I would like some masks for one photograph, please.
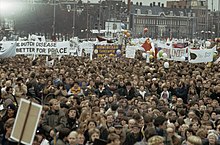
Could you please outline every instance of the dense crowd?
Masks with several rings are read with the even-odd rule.
[[[219,144],[220,126],[220,69],[219,64],[191,64],[187,62],[169,62],[169,68],[163,68],[164,60],[155,60],[147,64],[145,60],[109,57],[90,60],[84,57],[70,57],[66,56],[56,60],[53,67],[47,67],[45,57],[39,57],[32,62],[32,58],[24,56],[18,56],[0,60],[0,75],[1,103],[4,107],[1,111],[0,130],[2,145],[9,145],[18,144],[10,136],[21,97],[43,105],[43,109],[34,140],[33,145],[44,145],[48,144],[65,145],[162,145],[215,145]]]

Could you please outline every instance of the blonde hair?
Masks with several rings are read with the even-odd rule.
[[[72,136],[76,138],[78,137],[78,133],[75,131],[71,131],[68,136],[69,138],[71,136],[72,138]]]
[[[189,142],[194,145],[202,145],[202,141],[200,137],[192,135],[193,136],[189,136],[187,140]]]
[[[164,138],[160,136],[156,135],[148,139],[148,145],[158,145],[158,144],[163,142],[164,140]]]

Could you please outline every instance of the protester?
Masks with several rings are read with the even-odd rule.
[[[20,98],[30,99],[35,98],[37,103],[43,105],[42,120],[38,126],[38,130],[43,130],[40,138],[51,141],[58,138],[61,143],[66,143],[79,145],[96,143],[95,140],[104,140],[110,144],[130,145],[139,144],[143,145],[148,144],[157,145],[161,144],[183,145],[218,144],[220,139],[219,133],[220,127],[220,92],[220,73],[219,64],[213,64],[209,66],[205,64],[192,64],[185,62],[177,62],[169,61],[169,68],[164,68],[164,60],[156,60],[146,64],[145,60],[138,59],[118,58],[110,57],[93,59],[64,56],[60,60],[56,59],[53,67],[49,67],[43,64],[47,61],[43,56],[39,56],[34,65],[31,63],[31,59],[25,56],[16,56],[16,57],[4,59],[0,65],[0,83],[2,103],[4,105],[1,117],[1,135],[5,134],[5,122],[15,117],[18,106]],[[35,144],[41,143],[38,133],[35,139]],[[61,132],[67,129],[75,132],[73,136],[67,132]],[[15,113],[10,115],[14,111]]]

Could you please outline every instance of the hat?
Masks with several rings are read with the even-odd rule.
[[[16,110],[16,106],[13,104],[9,104],[7,107],[7,109],[9,109]]]
[[[115,124],[114,127],[117,128],[122,128],[124,127],[120,124]]]

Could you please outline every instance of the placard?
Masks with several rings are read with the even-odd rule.
[[[18,142],[21,141],[21,143],[24,144],[29,144],[31,145],[34,139],[34,138],[42,110],[42,106],[32,102],[30,105],[30,101],[23,99],[21,99],[20,102],[14,125],[12,130],[11,137],[13,139]],[[22,132],[23,130],[23,134]],[[21,140],[19,139],[21,138]],[[21,137],[22,136],[22,139]]]

